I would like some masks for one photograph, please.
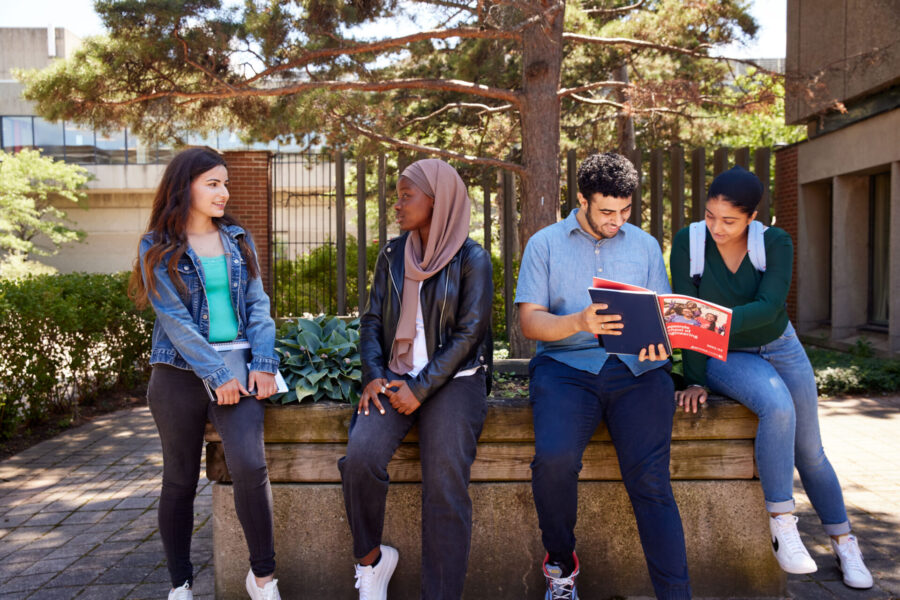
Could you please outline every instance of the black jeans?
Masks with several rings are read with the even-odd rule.
[[[346,511],[353,538],[355,557],[359,559],[381,544],[389,479],[387,466],[397,448],[414,423],[418,424],[422,479],[422,599],[458,599],[462,596],[469,554],[472,524],[472,503],[468,491],[470,472],[487,409],[484,371],[480,370],[476,374],[451,380],[430,397],[412,415],[403,415],[394,410],[384,395],[379,396],[386,413],[382,415],[371,404],[369,416],[354,413],[351,422],[346,456],[339,460]],[[410,379],[389,372],[388,379]]]
[[[682,599],[691,597],[682,524],[672,492],[669,471],[672,424],[675,407],[672,380],[664,369],[658,368],[636,377],[618,358],[610,357],[598,375],[575,369],[544,355],[530,361],[530,387],[535,437],[532,487],[544,544],[552,561],[564,564],[575,550],[578,480],[585,448],[601,420],[606,422],[617,456],[624,484],[633,508],[643,549],[656,595],[659,599]]]
[[[158,508],[159,526],[173,588],[192,581],[193,575],[190,550],[193,527],[193,504],[199,477],[204,431],[207,419],[211,420],[222,439],[227,466],[233,481],[235,508],[249,547],[251,567],[257,577],[269,576],[275,571],[272,504],[272,497],[265,460],[263,442],[264,403],[253,398],[244,398],[237,405],[221,406],[211,402],[201,380],[192,372],[165,365],[154,365],[148,388],[148,402],[161,438],[163,455],[163,482]]]

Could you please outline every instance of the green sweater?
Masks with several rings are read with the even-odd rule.
[[[673,292],[688,295],[732,308],[733,312],[729,343],[729,350],[766,345],[778,338],[789,323],[785,304],[792,277],[793,245],[790,236],[781,228],[769,227],[764,234],[767,267],[764,273],[756,270],[746,254],[736,273],[732,273],[725,264],[712,237],[706,230],[705,265],[699,287],[695,285],[690,275],[690,239],[689,228],[685,227],[674,236],[670,259]],[[706,384],[706,355],[684,349],[684,373],[687,384]]]

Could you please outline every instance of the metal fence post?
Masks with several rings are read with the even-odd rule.
[[[335,214],[336,222],[336,241],[337,305],[337,314],[346,316],[346,283],[347,279],[346,266],[346,229],[344,168],[345,168],[343,151],[337,151],[335,156],[336,168],[336,210]]]
[[[715,150],[714,155],[714,176],[717,176],[728,169],[728,148],[720,147]]]
[[[367,279],[366,274],[367,261],[366,242],[366,188],[365,184],[366,174],[366,158],[357,158],[357,268],[358,290],[358,302],[357,311],[361,314],[366,304]]]
[[[387,215],[386,172],[386,158],[384,154],[379,154],[378,161],[378,205],[379,249],[384,247],[387,239]]]
[[[491,177],[490,170],[484,174],[482,183],[483,191],[483,231],[484,235],[483,246],[490,256],[491,250],[491,231],[492,227],[491,216]]]
[[[515,251],[513,247],[513,227],[515,227],[515,185],[513,173],[504,170],[503,175],[503,211],[502,252],[503,256],[505,311],[506,331],[510,332],[513,325],[512,321],[513,309],[513,258]]]
[[[705,148],[697,148],[692,151],[691,166],[692,171],[691,178],[692,193],[691,196],[691,221],[696,222],[704,219],[704,199],[706,191],[705,178],[706,174],[705,155]]]
[[[567,207],[566,214],[562,216],[564,218],[578,205],[577,194],[577,158],[575,149],[567,150]]]
[[[650,202],[651,211],[650,220],[650,233],[658,242],[662,246],[663,240],[663,150],[658,148],[651,151],[650,162],[650,193],[651,197]]]
[[[637,186],[632,196],[632,208],[629,220],[630,223],[638,227],[642,227],[642,187],[643,183],[642,164],[642,149],[636,148],[632,155],[631,160],[636,170],[638,179]]]
[[[670,240],[674,239],[675,234],[684,226],[684,169],[685,165],[683,148],[677,146],[670,149],[670,176],[671,216],[671,235]]]

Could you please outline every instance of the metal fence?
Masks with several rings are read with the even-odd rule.
[[[387,193],[388,168],[385,155],[356,159],[356,230],[347,231],[346,165],[342,152],[331,154],[276,154],[272,160],[273,252],[275,311],[279,317],[307,313],[349,314],[364,306],[374,255],[387,239],[388,202]],[[680,147],[636,151],[631,157],[641,181],[633,197],[631,222],[651,233],[665,249],[676,232],[691,221],[702,220],[706,189],[714,176],[736,164],[752,170],[761,178],[765,190],[757,218],[770,225],[771,149],[765,148],[714,149],[696,148],[689,152]],[[485,246],[490,252],[495,241],[503,271],[501,291],[509,330],[515,282],[514,263],[517,253],[514,233],[508,225],[516,223],[516,180],[511,172],[486,174],[477,182],[468,182],[470,190],[479,185],[483,191],[483,221]],[[574,150],[566,154],[560,211],[564,215],[577,205],[576,173],[578,156]],[[378,216],[367,220],[367,207]],[[374,188],[367,189],[367,170]],[[377,247],[366,240],[377,235]]]

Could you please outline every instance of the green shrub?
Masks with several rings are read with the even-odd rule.
[[[284,404],[300,402],[310,397],[315,402],[325,399],[347,402],[353,404],[357,403],[361,394],[361,363],[359,351],[359,318],[346,322],[339,318],[321,315],[311,319],[301,318],[285,323],[277,336],[275,349],[281,360],[280,370],[290,391],[278,397],[273,397],[273,402]]]
[[[119,385],[133,385],[147,374],[153,318],[152,311],[138,312],[126,295],[128,273],[110,275],[77,273],[61,275],[39,275],[16,280],[0,281],[0,438],[7,437],[21,424],[29,425],[46,421],[49,415],[76,411],[79,403],[96,395],[99,391]]]
[[[337,288],[337,250],[333,242],[328,241],[307,254],[292,260],[277,257],[280,252],[276,247],[274,313],[280,317],[299,316],[305,314],[335,314],[337,310],[336,292]],[[345,265],[347,276],[347,311],[355,311],[358,305],[357,252],[358,245],[355,237],[348,235]],[[376,240],[366,247],[367,263],[366,282],[370,286],[374,270],[374,266],[380,249]]]
[[[900,360],[874,357],[871,347],[863,343],[858,345],[850,352],[841,352],[816,348],[807,348],[807,352],[815,372],[816,381],[820,394],[831,395],[857,393],[895,393],[900,390]]]

